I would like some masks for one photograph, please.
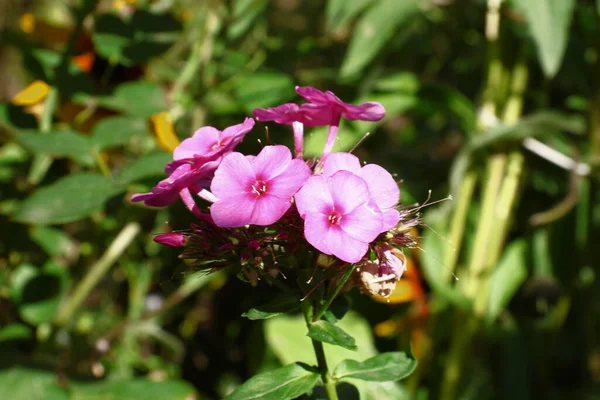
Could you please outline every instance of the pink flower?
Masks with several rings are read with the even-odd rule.
[[[375,164],[368,164],[361,167],[359,159],[355,156],[348,153],[339,152],[337,153],[331,153],[324,164],[323,173],[324,177],[329,177],[342,170],[349,171],[358,176],[364,179],[367,184],[371,198],[383,215],[383,222],[382,231],[387,231],[395,227],[399,221],[400,217],[399,213],[395,208],[399,202],[400,194],[399,188],[391,174],[383,168]]]
[[[370,243],[382,232],[383,217],[379,209],[370,206],[371,198],[367,184],[364,179],[348,171],[340,171],[330,176],[316,175],[311,177],[298,192],[295,197],[296,205],[301,217],[305,220],[304,234],[308,242],[317,249],[326,254],[333,255],[344,261],[352,263],[360,261],[367,251]]]
[[[155,236],[153,240],[158,243],[172,247],[182,247],[186,244],[187,239],[185,235],[180,233],[166,233]]]
[[[309,168],[304,161],[297,159],[292,160],[291,154],[288,148],[284,146],[267,146],[255,157],[248,157],[236,152],[226,155],[216,171],[211,186],[211,191],[218,199],[211,207],[211,215],[215,224],[220,227],[238,227],[250,224],[265,226],[275,222],[284,215],[291,205],[291,198],[306,181],[311,173]]]
[[[214,161],[231,152],[243,139],[247,133],[251,131],[255,123],[252,118],[246,118],[243,123],[229,127],[222,131],[210,126],[199,128],[191,138],[183,140],[181,144],[173,151],[174,161],[168,164],[165,171],[169,173],[181,165],[190,162],[201,165],[207,162]]]
[[[302,87],[296,86],[296,92],[301,96],[312,103],[311,113],[315,119],[322,120],[327,120],[330,126],[328,135],[324,149],[322,159],[326,159],[333,147],[337,134],[341,117],[343,117],[348,120],[377,121],[381,120],[385,114],[385,109],[380,103],[374,102],[369,102],[361,104],[357,106],[345,103],[330,91],[323,92],[317,89],[310,87]]]
[[[200,190],[202,186],[206,186],[211,178],[220,159],[198,166],[190,164],[184,164],[179,166],[171,173],[169,177],[161,181],[147,193],[136,194],[130,199],[134,202],[144,202],[147,206],[162,207],[172,204],[179,196],[181,191],[191,188],[196,192]]]
[[[295,154],[295,158],[302,158],[303,148],[303,137],[304,127],[327,126],[329,122],[328,116],[324,116],[319,107],[310,104],[306,104],[299,106],[292,103],[286,103],[276,107],[264,109],[254,109],[253,116],[260,121],[273,121],[280,124],[285,124],[292,125],[294,133]]]

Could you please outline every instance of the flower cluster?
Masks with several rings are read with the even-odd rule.
[[[220,131],[212,127],[202,127],[174,150],[173,159],[164,170],[170,175],[147,193],[133,195],[132,201],[156,207],[168,206],[179,198],[198,219],[189,230],[159,235],[155,239],[158,243],[183,248],[182,258],[194,260],[197,265],[212,269],[241,264],[242,275],[252,282],[267,274],[273,279],[285,269],[314,265],[324,258],[318,254],[330,256],[328,266],[342,269],[353,264],[357,265],[354,281],[361,282],[364,290],[387,296],[404,271],[403,257],[399,249],[413,243],[407,232],[417,219],[409,212],[397,210],[401,192],[392,175],[382,167],[374,164],[362,165],[357,157],[350,153],[332,152],[341,119],[369,121],[380,121],[386,112],[381,104],[373,102],[356,105],[346,104],[329,91],[325,92],[309,87],[297,87],[295,91],[309,102],[300,105],[289,103],[272,108],[255,110],[253,116],[257,121],[291,125],[294,133],[294,155],[287,147],[280,145],[267,145],[255,156],[236,152],[235,148],[254,127],[256,120],[248,118],[242,123]],[[304,128],[330,126],[323,153],[317,163],[303,160],[303,144]]]

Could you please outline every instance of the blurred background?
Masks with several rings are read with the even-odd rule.
[[[0,7],[0,397],[19,399],[219,399],[256,373],[299,360],[312,363],[302,317],[282,316],[262,321],[244,319],[241,314],[277,293],[266,285],[254,287],[238,280],[235,269],[208,275],[187,268],[174,250],[152,242],[153,234],[186,228],[193,219],[180,203],[163,210],[129,202],[130,194],[147,191],[159,180],[175,146],[203,125],[223,128],[239,123],[255,109],[297,100],[294,85],[307,85],[334,92],[346,102],[380,101],[388,110],[379,123],[343,122],[335,151],[347,151],[370,132],[355,152],[363,161],[382,165],[398,176],[404,205],[445,200],[421,209],[423,223],[415,233],[421,246],[408,252],[409,267],[390,299],[372,298],[355,290],[350,295],[353,310],[341,323],[357,340],[358,352],[328,348],[330,360],[365,359],[380,351],[411,350],[420,362],[415,373],[400,383],[360,386],[361,399],[600,399],[599,179],[600,143],[600,0],[87,0],[1,0]],[[255,154],[265,142],[292,144],[290,127],[259,124],[241,145],[242,151]],[[308,155],[319,155],[326,133],[319,128],[306,131]]]

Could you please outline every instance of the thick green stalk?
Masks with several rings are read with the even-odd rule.
[[[56,325],[61,326],[67,324],[74,313],[103,276],[107,273],[112,264],[121,256],[141,229],[139,224],[133,222],[127,224],[114,240],[106,251],[90,269],[84,278],[75,289],[73,293],[63,304],[58,313],[54,321]]]

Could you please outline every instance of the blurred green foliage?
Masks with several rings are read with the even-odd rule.
[[[251,376],[298,361],[313,363],[301,316],[278,314],[291,311],[267,284],[253,288],[236,279],[236,270],[207,276],[190,272],[173,250],[153,243],[152,236],[188,224],[190,216],[181,205],[158,211],[129,202],[130,195],[151,188],[172,156],[157,137],[154,115],[167,111],[180,141],[205,124],[221,129],[239,121],[254,109],[296,100],[294,85],[308,85],[332,91],[348,102],[380,101],[388,112],[380,123],[344,122],[335,151],[347,151],[372,131],[354,152],[397,173],[405,205],[452,195],[452,200],[422,208],[421,250],[412,252],[407,276],[390,305],[353,292],[347,296],[356,310],[339,321],[345,332],[327,322],[314,333],[356,351],[326,345],[332,370],[351,377],[340,391],[347,399],[473,399],[496,398],[591,399],[600,397],[600,253],[600,0],[205,0],[10,1],[0,4],[0,391],[16,399],[166,399],[223,398]],[[406,350],[410,345],[420,365],[403,383],[360,381],[374,361],[385,364],[377,352]],[[293,363],[270,379],[291,382],[285,396],[301,396],[318,378]],[[291,144],[292,136],[282,127],[258,125],[260,141]],[[325,132],[315,128],[307,133],[306,152],[316,156],[325,142]],[[41,93],[21,91],[36,79],[48,85]],[[250,135],[241,147],[255,153],[261,146]],[[383,371],[381,376],[403,376],[399,371]],[[341,362],[349,357],[364,363]]]

